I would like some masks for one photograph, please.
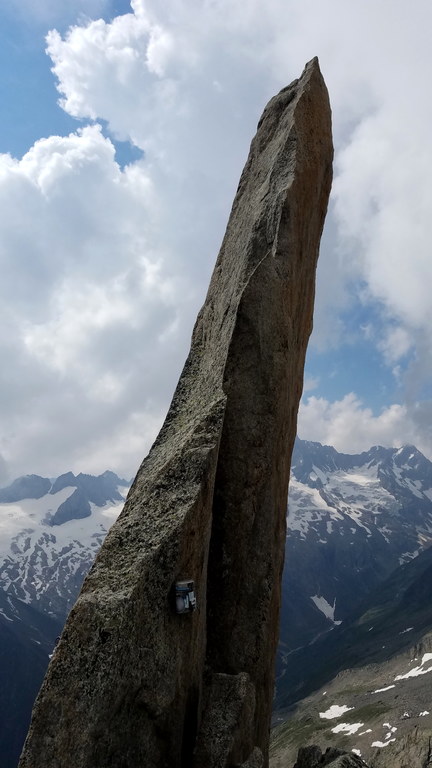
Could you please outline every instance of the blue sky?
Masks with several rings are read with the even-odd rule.
[[[22,6],[15,0],[0,7],[0,95],[3,107],[0,136],[0,152],[8,152],[20,158],[36,140],[53,134],[66,135],[77,128],[77,119],[72,117],[59,106],[55,79],[50,70],[50,61],[46,53],[45,37],[48,29],[54,27],[64,34],[72,23],[86,23],[83,13],[84,3],[58,1],[35,3],[37,10],[28,5]],[[126,0],[122,2],[90,2],[87,6],[88,12],[95,8],[95,19],[101,15],[108,22],[115,16],[131,12],[130,3]],[[118,148],[122,162],[128,161],[135,156],[127,147],[120,144]]]
[[[414,443],[432,458],[431,315],[429,288],[432,275],[429,240],[432,97],[428,97],[432,60],[428,37],[432,16],[428,0],[418,2],[415,21],[401,0],[352,4],[337,0],[324,7],[320,0],[269,0],[265,8],[256,0],[133,0],[132,4],[105,0],[14,0],[0,9],[0,97],[0,258],[3,276],[0,343],[3,364],[0,379],[0,483],[26,471],[54,475],[66,470],[98,472],[110,468],[132,476],[159,429],[188,349],[192,324],[204,297],[247,150],[266,100],[300,73],[306,61],[318,54],[332,102],[335,146],[335,179],[318,270],[314,330],[308,352],[304,394],[299,416],[299,435],[353,453],[376,444]]]

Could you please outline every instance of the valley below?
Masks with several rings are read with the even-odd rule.
[[[283,723],[273,729],[270,755],[272,768],[282,768],[294,765],[299,748],[309,744],[318,745],[323,751],[330,746],[337,747],[362,757],[371,768],[387,767],[406,768],[427,766],[431,756],[432,714],[430,686],[432,667],[432,633],[423,635],[421,642],[405,651],[378,663],[366,663],[360,658],[356,667],[344,669],[331,679],[331,671],[324,686],[302,699],[289,710],[279,716]]]

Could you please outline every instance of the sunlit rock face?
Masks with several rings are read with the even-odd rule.
[[[316,261],[331,183],[332,163],[331,117],[327,91],[316,58],[307,65],[301,77],[270,100],[259,123],[241,179],[206,300],[195,325],[190,352],[161,432],[137,475],[123,511],[109,533],[68,620],[38,697],[20,767],[70,768],[122,767],[199,768],[266,765],[285,535],[286,496],[307,341],[311,331]],[[198,608],[192,612],[176,613],[175,583],[193,579]]]

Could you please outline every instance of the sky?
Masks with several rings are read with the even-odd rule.
[[[143,0],[9,0],[0,6],[0,356],[0,485],[26,472],[54,476],[66,471],[97,473],[110,469],[132,478],[161,426],[185,358],[196,314],[204,299],[239,178],[260,114],[271,96],[301,74],[305,63],[317,54],[332,103],[335,150],[334,182],[318,267],[314,327],[308,351],[298,426],[299,437],[333,445],[340,451],[355,453],[378,443],[390,447],[412,442],[432,460],[432,301],[432,266],[429,225],[432,209],[432,140],[431,49],[432,6],[428,0],[418,0],[414,14],[403,0],[362,1],[328,0]]]

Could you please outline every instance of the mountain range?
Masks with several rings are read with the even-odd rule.
[[[430,608],[432,573],[432,464],[413,446],[391,449],[377,447],[358,455],[341,454],[328,446],[297,441],[292,463],[285,565],[282,595],[281,637],[277,663],[274,722],[285,723],[273,732],[271,767],[292,766],[299,747],[312,742],[323,749],[332,745],[361,755],[374,768],[421,768],[429,764],[431,724],[428,672],[432,670],[432,619]]]
[[[5,768],[15,768],[28,727],[32,705],[42,681],[51,654],[68,612],[75,600],[82,582],[109,528],[121,509],[130,483],[109,471],[97,477],[69,472],[53,480],[34,475],[19,478],[6,488],[0,489],[0,742],[1,765]]]
[[[405,446],[399,450],[377,447],[358,455],[340,454],[333,447],[297,440],[293,456],[289,498],[288,531],[284,572],[281,640],[287,652],[310,641],[313,637],[347,617],[367,594],[396,568],[414,557],[432,543],[432,465],[414,446]]]
[[[432,580],[432,478],[432,465],[413,445],[397,449],[376,447],[357,455],[340,454],[332,447],[297,439],[292,461],[285,566],[282,589],[281,636],[276,668],[275,723],[287,720],[282,729],[275,729],[272,764],[290,766],[294,761],[296,748],[315,735],[321,745],[347,746],[348,733],[324,728],[327,719],[320,717],[314,696],[323,696],[322,686],[334,692],[335,702],[342,701],[338,682],[350,675],[352,694],[348,706],[361,711],[371,703],[362,699],[373,685],[364,669],[371,668],[382,685],[410,668],[406,658],[421,660],[431,651],[428,602]],[[110,525],[119,513],[130,483],[107,471],[98,477],[70,472],[53,479],[28,474],[0,491],[0,670],[2,681],[0,697],[0,751],[4,768],[15,768],[28,724],[32,702],[40,684],[58,633]],[[409,696],[400,694],[402,682],[397,691],[389,689],[406,710],[426,708],[423,694],[410,706]],[[362,736],[357,748],[370,759],[377,751]],[[384,743],[378,736],[381,714],[371,717],[375,740]],[[427,663],[418,677],[425,691]],[[410,723],[405,723],[400,736],[408,737]],[[427,726],[427,716],[422,716],[417,728]],[[406,678],[409,687],[418,680],[414,677]],[[385,748],[394,749],[397,739]],[[394,716],[389,706],[386,717]]]

